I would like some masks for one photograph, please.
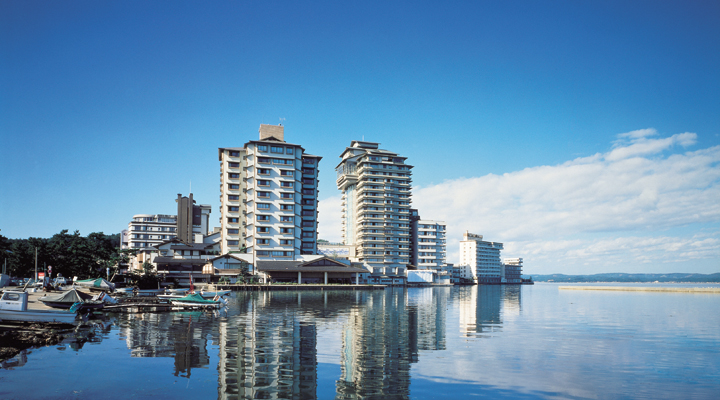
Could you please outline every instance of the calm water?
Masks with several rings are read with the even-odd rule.
[[[531,286],[480,286],[360,291],[235,293],[227,310],[218,314],[187,312],[149,314],[108,314],[106,322],[82,331],[61,345],[27,351],[0,367],[0,399],[55,398],[71,399],[186,398],[404,399],[489,397],[494,398],[601,398],[684,398],[717,399],[720,392],[720,295],[712,294],[564,291],[556,283]]]

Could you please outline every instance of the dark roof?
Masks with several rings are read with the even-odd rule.
[[[256,261],[256,267],[258,271],[271,272],[335,272],[358,273],[365,273],[370,272],[365,269],[360,267],[352,266],[339,262],[327,257],[323,257],[312,261]]]
[[[207,262],[207,260],[198,258],[188,259],[184,258],[162,257],[156,257],[153,261],[156,265],[163,264],[176,264],[199,265],[205,265]]]

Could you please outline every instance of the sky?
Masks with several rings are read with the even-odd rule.
[[[285,125],[285,139],[320,157],[319,236],[329,241],[340,241],[339,193],[334,170],[344,149],[353,139],[379,142],[380,147],[406,156],[413,169],[413,205],[424,219],[446,221],[448,228],[448,262],[458,262],[458,243],[465,231],[483,235],[486,240],[504,243],[503,257],[524,257],[525,274],[628,272],[720,272],[720,5],[717,1],[605,1],[601,2],[457,1],[299,2],[277,1],[4,1],[0,4],[0,234],[10,238],[49,237],[61,231],[120,233],[135,214],[176,214],[176,195],[192,192],[198,203],[212,205],[211,223],[219,225],[219,147],[235,147],[257,138],[260,123]]]

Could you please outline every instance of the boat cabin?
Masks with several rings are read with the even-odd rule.
[[[28,299],[28,292],[8,291],[4,291],[0,300],[0,310],[17,311],[27,311]]]

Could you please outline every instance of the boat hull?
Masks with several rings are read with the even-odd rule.
[[[64,323],[69,324],[74,324],[77,314],[70,312],[54,311],[24,311],[0,310],[0,320],[5,321],[34,322]]]

